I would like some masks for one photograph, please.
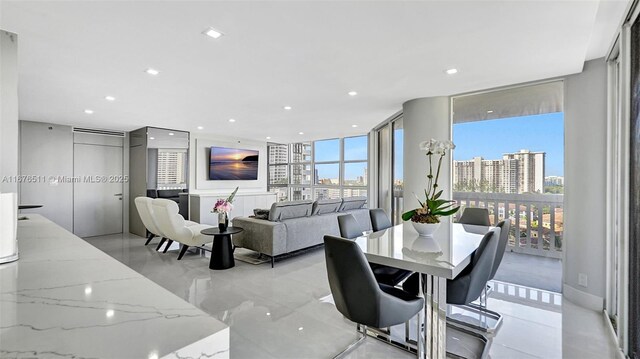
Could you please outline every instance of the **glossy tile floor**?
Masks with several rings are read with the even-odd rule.
[[[88,238],[87,241],[175,294],[229,325],[231,329],[231,358],[331,358],[357,338],[354,324],[343,318],[327,298],[330,293],[326,275],[323,249],[318,249],[278,262],[273,270],[269,264],[253,265],[236,260],[235,268],[223,271],[208,270],[209,258],[199,254],[188,253],[181,261],[177,261],[177,244],[166,255],[155,251],[157,240],[144,247],[144,239],[130,234]],[[490,351],[491,358],[615,358],[615,347],[610,343],[602,314],[583,309],[561,299],[560,295],[499,282],[493,283],[494,289],[489,298],[488,308],[503,314],[503,324],[493,341]],[[369,338],[346,357],[350,358],[411,358],[415,356]]]

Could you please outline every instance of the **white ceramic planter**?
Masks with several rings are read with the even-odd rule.
[[[440,226],[441,223],[420,223],[411,221],[412,224],[414,228],[419,234],[420,236],[427,237],[432,237],[433,235],[437,230]]]

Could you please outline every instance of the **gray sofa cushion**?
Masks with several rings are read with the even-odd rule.
[[[313,201],[309,200],[299,201],[277,202],[272,205],[269,214],[269,221],[281,221],[283,220],[310,216],[312,214],[313,206]]]
[[[340,212],[346,211],[350,210],[363,208],[366,203],[367,199],[367,197],[361,196],[359,197],[353,197],[343,198],[342,203],[342,204],[339,209]]]
[[[338,211],[342,203],[342,199],[324,199],[322,200],[318,200],[313,204],[313,208],[312,215],[322,214],[333,213]]]

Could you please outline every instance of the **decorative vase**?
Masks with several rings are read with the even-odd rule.
[[[433,235],[437,230],[440,226],[440,223],[422,223],[411,221],[412,224],[414,228],[419,234],[419,236],[426,237],[432,237]]]
[[[221,233],[227,230],[228,226],[228,217],[226,212],[222,212],[218,213],[218,227]]]

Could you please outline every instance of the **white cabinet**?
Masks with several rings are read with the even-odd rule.
[[[194,221],[203,224],[217,225],[218,221],[216,213],[212,213],[213,207],[218,199],[223,199],[228,197],[230,193],[208,193],[204,194],[190,194],[190,218]],[[233,203],[233,209],[229,215],[230,219],[241,216],[246,217],[252,215],[254,208],[269,209],[276,200],[276,194],[269,192],[261,192],[257,193],[237,193]]]

